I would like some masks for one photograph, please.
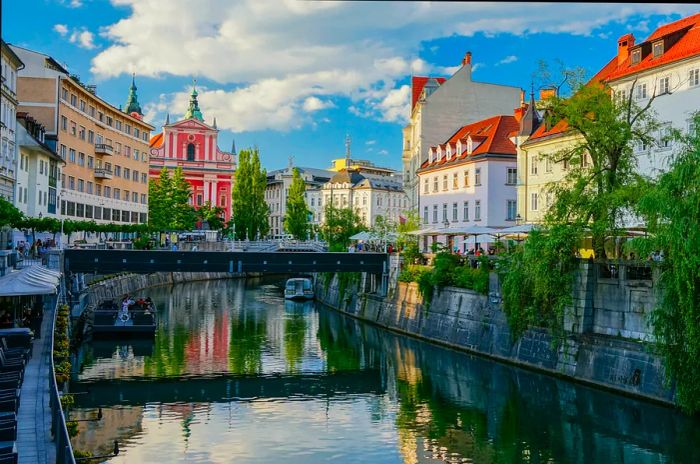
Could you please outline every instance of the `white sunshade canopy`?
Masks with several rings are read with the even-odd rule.
[[[534,229],[538,228],[538,226],[531,224],[524,224],[515,226],[503,229],[498,232],[500,234],[510,235],[511,234],[528,234]]]
[[[4,276],[0,277],[0,296],[14,296],[54,294],[59,283],[60,279],[60,273],[56,271],[50,270],[43,266],[35,265],[8,274]]]

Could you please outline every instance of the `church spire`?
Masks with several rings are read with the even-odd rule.
[[[233,155],[237,155],[236,154],[235,139],[233,139],[232,142],[231,152]]]
[[[184,116],[184,119],[188,119],[193,118],[197,119],[203,122],[204,119],[198,105],[196,86],[196,79],[193,82],[193,88],[190,97],[189,105],[187,110]]]
[[[135,75],[136,74],[132,73],[132,82],[130,88],[129,95],[126,103],[124,112],[128,114],[136,113],[141,116],[143,115],[140,105],[139,105],[136,92],[137,88],[135,84]]]
[[[169,113],[170,112],[166,113],[166,118],[164,126],[165,124],[166,126],[170,124],[169,117]]]

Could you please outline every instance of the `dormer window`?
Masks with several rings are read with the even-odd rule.
[[[641,48],[637,48],[631,52],[631,64],[633,65],[638,64],[641,60]]]
[[[660,56],[663,54],[664,50],[664,43],[663,41],[659,41],[653,44],[653,55],[655,58]]]
[[[470,136],[467,140],[467,154],[470,155],[472,154],[474,147],[473,141]]]

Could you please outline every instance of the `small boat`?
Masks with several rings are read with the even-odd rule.
[[[302,299],[309,300],[314,299],[314,293],[311,278],[291,278],[286,281],[284,293],[285,299]]]
[[[139,299],[138,302],[133,302],[127,306],[118,304],[112,300],[107,300],[100,303],[94,311],[94,317],[92,327],[92,332],[94,336],[101,335],[154,335],[156,330],[156,311],[155,306],[150,299],[143,300]]]

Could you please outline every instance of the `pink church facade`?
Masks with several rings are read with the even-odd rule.
[[[213,206],[218,206],[224,209],[224,219],[228,222],[231,218],[231,199],[235,166],[235,148],[230,153],[218,149],[218,131],[215,118],[212,126],[205,123],[199,110],[196,98],[197,92],[193,90],[189,108],[183,120],[170,124],[168,117],[161,133],[152,137],[150,147],[149,175],[151,179],[157,179],[164,166],[171,172],[180,166],[186,179],[192,187],[191,203],[197,209],[208,202]]]

